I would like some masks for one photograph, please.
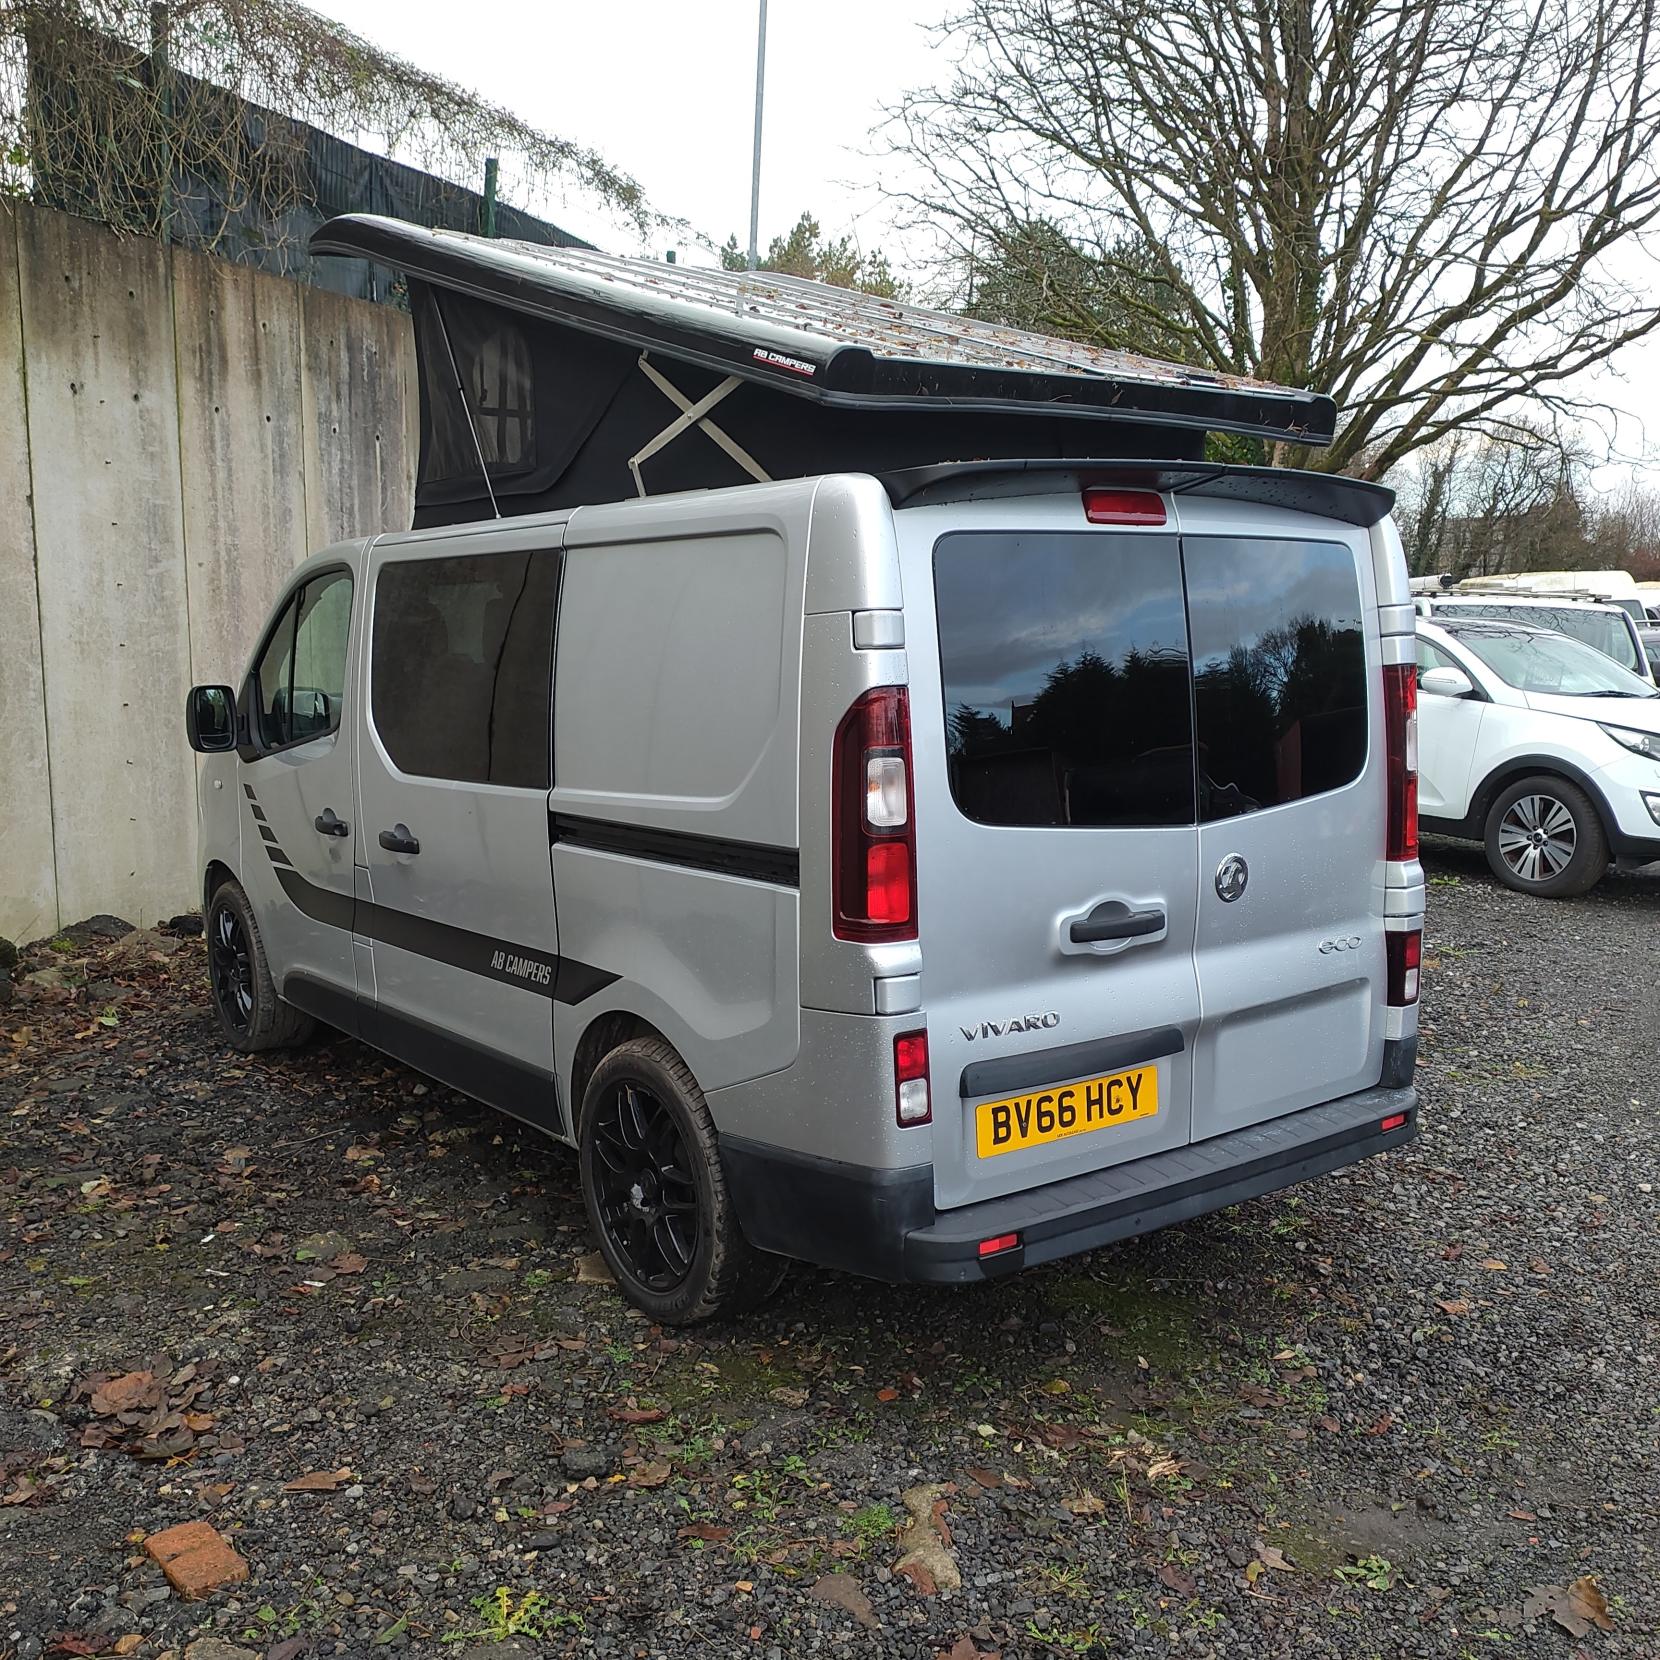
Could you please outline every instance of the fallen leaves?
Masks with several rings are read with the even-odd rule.
[[[1593,1627],[1606,1633],[1614,1629],[1606,1598],[1594,1575],[1585,1575],[1566,1586],[1540,1586],[1530,1588],[1523,1606],[1523,1619],[1534,1620],[1546,1615],[1574,1638],[1586,1637]]]
[[[348,1466],[331,1471],[311,1471],[284,1484],[283,1491],[298,1493],[334,1493],[354,1480],[354,1473]]]
[[[1460,1316],[1470,1314],[1473,1305],[1468,1299],[1435,1299],[1435,1305],[1449,1316]]]
[[[810,1588],[810,1594],[817,1600],[842,1610],[851,1615],[862,1627],[874,1628],[877,1622],[873,1606],[855,1578],[851,1574],[837,1572],[821,1576]]]
[[[239,1436],[216,1428],[216,1417],[198,1404],[211,1390],[219,1365],[212,1361],[172,1369],[166,1357],[157,1355],[144,1366],[122,1373],[98,1372],[81,1379],[70,1392],[70,1401],[85,1401],[93,1418],[81,1429],[80,1446],[91,1449],[121,1449],[143,1459],[173,1459],[189,1456],[199,1448],[211,1451],[239,1451],[243,1444]]]
[[[636,1466],[629,1472],[627,1480],[630,1487],[639,1488],[656,1488],[665,1485],[669,1480],[672,1474],[671,1466],[665,1462],[650,1462]]]
[[[613,1406],[607,1409],[607,1415],[618,1422],[630,1425],[649,1425],[663,1421],[667,1415],[666,1410],[659,1407],[641,1407],[631,1399],[626,1404]]]

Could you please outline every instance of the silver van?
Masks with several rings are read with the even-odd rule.
[[[754,1303],[794,1257],[891,1281],[977,1282],[1181,1220],[1329,1171],[1412,1138],[1423,883],[1416,843],[1414,614],[1387,490],[1342,479],[1262,468],[1049,458],[835,472],[457,523],[368,538],[320,552],[295,572],[239,683],[193,689],[186,724],[200,752],[203,890],[213,1002],[228,1042],[245,1051],[301,1042],[316,1020],[354,1035],[574,1146],[592,1229],[624,1293],[658,1320],[687,1323]]]

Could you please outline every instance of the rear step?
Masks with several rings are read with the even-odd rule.
[[[940,1283],[979,1280],[1144,1233],[1289,1186],[1407,1142],[1417,1134],[1415,1090],[1377,1087],[1216,1137],[1018,1193],[941,1213],[932,1224],[906,1233],[903,1250],[904,1279]]]

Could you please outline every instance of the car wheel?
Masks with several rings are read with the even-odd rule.
[[[279,998],[253,910],[243,888],[229,880],[214,891],[205,920],[209,978],[214,1009],[223,1035],[234,1048],[249,1053],[300,1044],[312,1034],[313,1020]]]
[[[1605,874],[1609,859],[1608,842],[1599,812],[1583,790],[1563,778],[1538,774],[1507,786],[1493,802],[1486,820],[1485,845],[1489,864],[1500,881],[1517,890],[1543,897],[1568,897],[1586,894]]]
[[[661,1324],[688,1325],[753,1308],[775,1290],[788,1266],[782,1258],[758,1251],[744,1240],[727,1187],[715,1132],[702,1091],[678,1054],[662,1039],[638,1037],[615,1048],[598,1064],[585,1089],[579,1135],[579,1164],[585,1205],[607,1265],[628,1299]]]

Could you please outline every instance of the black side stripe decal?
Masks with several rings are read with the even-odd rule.
[[[689,832],[625,824],[567,814],[550,814],[550,837],[554,843],[622,855],[791,888],[799,887],[799,853],[796,849],[728,840]]]
[[[615,982],[619,976],[571,958],[555,956],[534,948],[510,945],[473,931],[353,897],[309,883],[291,866],[277,865],[277,878],[291,902],[310,919],[570,1005],[578,1004]]]
[[[578,1004],[614,983],[620,976],[574,959],[552,955],[539,949],[509,944],[464,928],[375,903],[306,881],[276,844],[274,835],[261,826],[267,853],[285,895],[299,911],[310,919],[570,1005]],[[253,790],[245,785],[251,802]]]

